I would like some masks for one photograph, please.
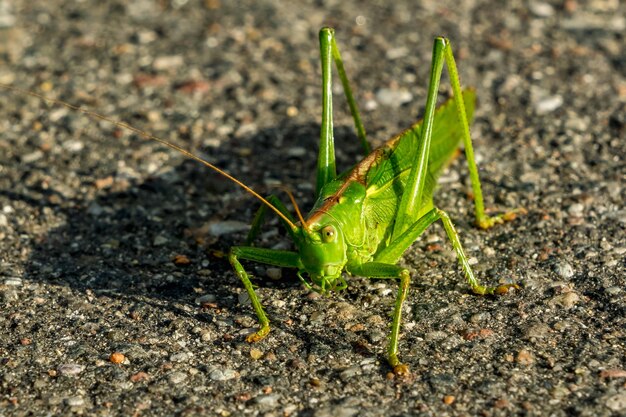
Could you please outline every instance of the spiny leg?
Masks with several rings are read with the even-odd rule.
[[[397,262],[403,254],[426,229],[430,225],[439,218],[437,210],[433,208],[419,219],[409,226],[406,231],[399,236],[395,238],[384,248],[376,253],[374,256],[373,261],[393,264]]]
[[[467,280],[472,289],[473,292],[480,295],[505,294],[509,288],[519,288],[518,284],[502,284],[494,287],[482,286],[475,276],[471,268],[460,241],[459,236],[455,229],[451,220],[446,212],[435,207],[436,211],[443,224],[444,228],[451,243],[456,253]]]
[[[243,259],[281,267],[301,268],[299,254],[295,252],[277,250],[243,246],[236,246],[231,248],[229,256],[229,260],[236,273],[241,280],[248,293],[253,307],[258,317],[260,328],[256,333],[250,335],[245,339],[250,343],[259,341],[265,337],[270,331],[269,321],[255,292],[254,287],[247,273],[239,261],[239,259]]]
[[[365,129],[361,120],[358,108],[352,92],[338,47],[336,43],[336,39],[332,28],[322,28],[320,32],[324,32],[328,34],[328,36],[324,36],[323,42],[327,42],[330,38],[332,49],[332,56],[336,66],[343,87],[344,93],[352,115],[357,135],[361,143],[365,156],[371,152],[371,147],[367,140]],[[322,38],[319,39],[322,43]]]
[[[359,113],[343,64],[339,50],[337,46],[333,28],[321,28],[319,35],[322,76],[322,122],[320,136],[320,144],[317,165],[316,197],[318,197],[322,188],[329,182],[336,178],[336,168],[334,146],[332,102],[332,63],[335,63],[354,122],[359,139],[366,155],[371,151]]]
[[[444,59],[443,53],[447,43],[444,38],[438,37],[434,41],[427,100],[417,152],[399,204],[392,234],[392,241],[404,232],[413,222],[422,205],[425,184],[428,171],[428,162],[436,103]]]
[[[392,263],[396,262],[414,241],[425,231],[428,226],[437,220],[441,220],[449,240],[455,251],[468,283],[474,293],[481,295],[506,293],[510,287],[518,288],[517,284],[505,284],[493,287],[489,287],[481,285],[472,270],[464,251],[460,241],[459,236],[454,227],[452,222],[446,212],[438,208],[434,208],[427,213],[411,225],[405,232],[374,256],[375,262],[387,262]]]
[[[462,134],[467,162],[471,180],[474,197],[476,223],[481,229],[486,229],[505,221],[513,220],[519,214],[525,214],[526,210],[522,208],[515,209],[496,216],[488,216],[485,212],[480,180],[474,154],[467,115],[461,89],[459,76],[450,42],[444,38],[440,38],[446,45],[444,49],[445,58],[458,116],[462,129]]]
[[[409,369],[407,365],[400,362],[398,355],[398,341],[400,332],[402,309],[403,304],[407,296],[410,285],[410,274],[406,269],[396,265],[378,262],[368,262],[350,270],[350,273],[370,278],[387,279],[400,279],[399,289],[396,299],[393,316],[387,351],[388,358],[388,362],[393,369],[394,373],[400,375],[405,375],[409,373]]]
[[[436,102],[444,61],[447,65],[458,115],[462,128],[462,133],[475,199],[476,222],[480,228],[487,228],[504,221],[514,218],[517,213],[523,213],[524,209],[517,209],[499,216],[490,217],[485,214],[482,192],[470,137],[468,120],[456,66],[449,41],[442,37],[437,37],[434,41],[430,77],[425,111],[416,157],[413,163],[398,209],[392,235],[393,240],[405,231],[413,221],[415,215],[424,204],[424,188],[428,174],[429,156]]]
[[[332,30],[321,30],[319,34],[322,75],[322,87],[323,91],[322,98],[322,117],[320,137],[320,143],[317,164],[316,198],[319,196],[322,189],[325,185],[336,178],[336,171],[333,126],[332,93],[332,82],[331,78],[332,64]]]
[[[364,264],[354,270],[348,271],[354,274],[372,278],[400,278],[401,282],[396,302],[388,348],[388,360],[396,374],[408,374],[408,367],[400,362],[397,356],[397,350],[401,319],[401,308],[408,292],[410,277],[408,271],[394,264],[413,242],[436,220],[441,220],[451,243],[456,253],[467,280],[473,292],[480,295],[491,294],[502,294],[507,292],[510,287],[518,288],[517,284],[505,284],[494,287],[487,287],[480,284],[473,272],[463,249],[458,235],[447,213],[437,208],[433,208],[410,226],[395,240],[374,256],[374,262]]]

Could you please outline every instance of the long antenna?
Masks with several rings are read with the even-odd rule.
[[[242,182],[226,172],[200,157],[191,153],[183,148],[135,127],[124,122],[117,121],[113,119],[95,112],[60,100],[47,97],[35,92],[23,89],[2,83],[0,83],[0,87],[18,93],[35,97],[46,102],[65,107],[75,111],[80,112],[90,117],[104,121],[137,134],[144,138],[155,141],[176,151],[191,159],[197,161],[206,166],[230,180],[258,199],[270,208],[290,226],[292,230],[296,230],[297,226],[267,200]]]
[[[293,193],[292,192],[287,186],[281,185],[277,185],[273,187],[281,190],[287,194],[293,206],[299,220],[302,226],[307,232],[310,231],[310,230],[306,222],[303,217],[295,198]]]

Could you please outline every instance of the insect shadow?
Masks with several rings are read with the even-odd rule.
[[[96,179],[106,181],[112,177],[113,186],[100,188],[95,198],[76,196],[71,198],[63,197],[63,192],[52,188],[29,187],[18,190],[0,190],[9,200],[20,200],[39,212],[48,210],[67,221],[34,242],[25,270],[25,280],[69,287],[80,292],[90,292],[135,303],[146,303],[178,315],[189,316],[192,310],[194,319],[207,322],[212,321],[212,314],[199,312],[200,307],[194,300],[203,294],[213,294],[220,308],[228,308],[235,315],[241,308],[237,300],[241,282],[232,272],[226,258],[218,256],[245,239],[246,231],[215,236],[210,233],[212,225],[233,221],[243,224],[249,224],[258,206],[257,202],[218,175],[192,161],[186,160],[157,175],[124,184],[116,178],[116,167],[109,167],[97,174]],[[300,185],[314,183],[315,159],[310,157],[317,149],[319,124],[286,125],[258,131],[248,136],[227,141],[222,146],[206,151],[213,161],[263,194],[276,193],[268,184],[278,182],[292,189],[305,208],[313,203],[314,190]],[[356,161],[360,152],[357,138],[348,127],[337,127],[336,136],[344,150],[337,155],[340,164],[346,167]],[[286,272],[283,280],[276,281],[257,279],[258,285],[285,289],[301,286],[294,273]],[[273,218],[263,227],[265,239],[281,245],[283,233],[278,222]],[[95,188],[95,180],[91,178],[86,181]],[[30,172],[42,168],[27,167]]]

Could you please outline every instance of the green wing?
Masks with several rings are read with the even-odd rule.
[[[417,147],[422,124],[421,120],[410,128],[388,142],[381,158],[371,165],[366,176],[366,183],[367,195],[364,207],[366,218],[371,219],[370,227],[378,229],[378,240],[383,240],[389,226],[393,226],[393,221],[412,162],[416,157]],[[436,110],[433,127],[429,157],[428,174],[424,188],[424,199],[420,212],[416,214],[415,220],[432,208],[432,199],[439,175],[454,157],[462,139],[462,129],[458,119],[456,105],[451,98]],[[473,117],[476,96],[474,90],[469,89],[463,91],[463,95],[468,119],[470,123]]]

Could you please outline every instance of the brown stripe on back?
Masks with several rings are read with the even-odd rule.
[[[324,213],[328,212],[334,205],[338,203],[340,198],[352,182],[357,182],[367,187],[365,182],[366,176],[371,166],[378,162],[385,157],[385,152],[390,149],[394,149],[399,139],[407,132],[413,128],[411,127],[396,135],[391,138],[378,148],[373,151],[357,164],[346,177],[343,185],[333,194],[325,199],[324,204],[309,217],[306,221],[307,226],[314,222]]]

